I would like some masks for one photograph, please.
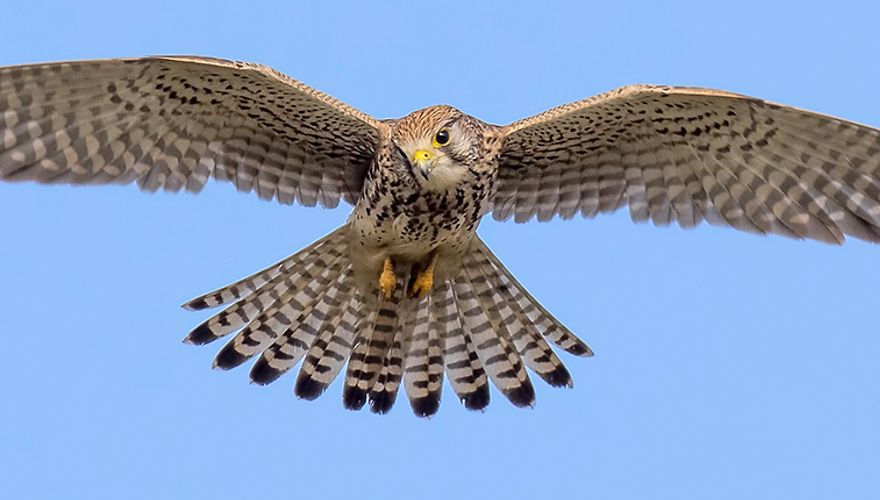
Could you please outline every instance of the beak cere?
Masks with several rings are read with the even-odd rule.
[[[418,167],[423,177],[427,179],[430,172],[433,167],[434,154],[427,150],[422,149],[416,151],[413,155],[413,164]]]

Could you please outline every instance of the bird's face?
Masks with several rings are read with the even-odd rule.
[[[449,106],[434,106],[411,113],[397,122],[392,130],[392,141],[397,153],[397,167],[408,170],[419,184],[432,191],[438,192],[449,191],[467,180],[470,174],[470,168],[480,159],[482,138],[479,121]]]

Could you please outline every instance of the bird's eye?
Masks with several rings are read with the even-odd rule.
[[[449,143],[450,138],[449,133],[447,129],[442,129],[436,134],[433,142],[435,147],[444,146]]]

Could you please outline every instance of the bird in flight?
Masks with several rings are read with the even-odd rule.
[[[379,120],[263,65],[198,57],[151,57],[145,58],[39,64],[0,68],[0,179],[70,184],[136,183],[143,191],[200,191],[210,178],[231,182],[240,191],[285,204],[336,207],[342,199],[354,207],[345,224],[299,252],[255,274],[183,304],[192,310],[226,306],[187,335],[187,343],[204,344],[232,335],[213,361],[217,368],[231,369],[256,356],[250,380],[265,385],[301,363],[293,392],[303,399],[319,397],[344,367],[343,403],[346,408],[388,412],[403,384],[415,415],[430,416],[438,411],[444,375],[463,406],[479,411],[490,403],[489,380],[516,406],[532,406],[536,397],[527,369],[553,386],[572,386],[571,376],[549,344],[580,357],[593,352],[534,299],[475,234],[483,215],[519,222],[593,216],[627,207],[633,220],[691,228],[705,221],[751,232],[842,244],[845,235],[880,243],[880,129],[723,91],[696,88],[640,85],[627,86],[503,126],[491,125],[449,106],[430,106],[399,119]]]

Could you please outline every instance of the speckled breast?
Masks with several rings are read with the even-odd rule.
[[[385,249],[388,253],[411,257],[416,259],[438,248],[451,250],[463,246],[471,240],[479,223],[482,207],[487,202],[482,190],[475,190],[472,185],[465,184],[447,192],[440,193],[423,191],[414,180],[377,178],[367,180],[365,195],[359,201],[353,215],[353,225],[364,246]]]

